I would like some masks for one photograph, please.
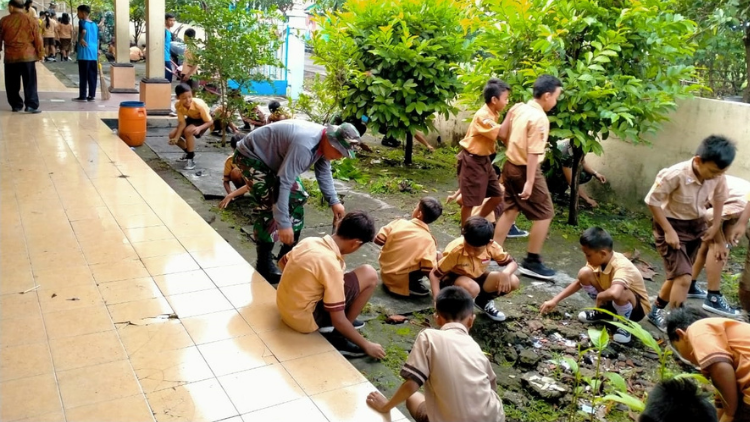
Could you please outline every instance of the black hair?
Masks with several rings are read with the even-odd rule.
[[[281,106],[282,105],[278,102],[280,101],[272,100],[268,105],[269,111],[273,112],[272,113],[279,109]]]
[[[510,90],[509,85],[505,82],[501,80],[496,78],[491,78],[486,84],[483,90],[483,97],[486,104],[491,103],[493,97],[501,98],[500,97],[503,93]]]
[[[649,393],[645,408],[640,417],[638,422],[679,422],[691,420],[705,422],[718,422],[716,409],[706,396],[702,394],[696,384],[687,379],[673,379],[659,382]]]
[[[606,250],[611,251],[613,250],[613,240],[610,234],[605,230],[599,227],[592,227],[585,230],[580,237],[579,241],[581,245],[596,251]]]
[[[189,38],[195,38],[196,34],[196,31],[192,28],[188,28],[184,33],[184,37]]]
[[[720,169],[724,169],[730,166],[735,158],[736,154],[736,144],[732,141],[725,137],[720,135],[711,135],[703,140],[696,151],[696,156],[700,157],[703,162],[714,162]]]
[[[175,88],[175,93],[177,97],[187,92],[192,92],[192,91],[191,87],[187,84],[183,83],[179,83]]]
[[[45,26],[48,30],[50,26],[50,15],[48,12],[45,17]]]
[[[456,286],[450,286],[440,290],[436,298],[436,311],[441,317],[450,322],[456,322],[461,321],[473,314],[474,301],[470,294],[463,288]]]
[[[420,200],[419,204],[419,208],[422,214],[422,221],[427,224],[430,224],[438,219],[442,214],[443,209],[441,203],[436,199],[432,197],[425,197]]]
[[[339,126],[346,122],[350,123],[355,126],[360,135],[360,136],[364,136],[367,130],[367,125],[362,118],[358,119],[355,117],[351,117],[345,120],[341,113],[337,113],[332,117],[331,124],[334,125]],[[270,103],[269,108],[270,110]]]
[[[557,89],[562,87],[561,81],[557,78],[553,76],[544,74],[538,77],[533,85],[533,97],[537,99],[541,98],[545,93],[554,93]]]
[[[24,5],[26,4],[21,3],[21,0],[9,0],[8,5],[8,7],[22,8],[26,7],[27,11],[28,9],[29,8]]]
[[[477,247],[486,246],[493,240],[494,232],[493,226],[487,219],[480,216],[473,216],[468,218],[462,229],[462,234],[465,240],[470,246]]]
[[[23,6],[27,11],[30,9],[33,3],[33,0],[26,0]],[[15,5],[19,4],[21,4],[17,1],[13,2],[9,2],[9,5],[14,5],[14,7],[18,7]]]
[[[375,223],[373,218],[365,211],[353,211],[346,214],[336,229],[336,235],[342,238],[351,240],[354,239],[362,241],[364,243],[372,242],[376,233]]]
[[[175,19],[176,18],[175,14],[171,13],[166,13],[165,16],[165,20],[171,19]]]
[[[236,149],[238,143],[244,138],[244,134],[240,133],[235,133],[232,137],[230,141],[230,145],[232,149]]]
[[[68,25],[70,22],[70,18],[68,14],[69,13],[63,13],[61,17],[60,22],[64,25]]]
[[[90,14],[91,13],[91,9],[90,6],[86,5],[79,5],[77,9],[77,11],[82,12],[86,14]]]
[[[697,321],[708,317],[709,316],[700,309],[685,306],[681,308],[671,311],[667,317],[667,334],[670,341],[675,341],[679,339],[677,332],[678,328],[684,331],[692,324]]]

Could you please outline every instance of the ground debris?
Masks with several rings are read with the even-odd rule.
[[[566,386],[549,377],[543,376],[536,372],[526,372],[522,377],[523,385],[529,389],[534,393],[543,399],[550,401],[555,401],[560,398],[568,392],[569,388]]]
[[[407,317],[403,315],[391,315],[386,318],[386,323],[391,324],[400,324],[408,321]]]

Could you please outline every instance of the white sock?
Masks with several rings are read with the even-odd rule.
[[[583,285],[582,283],[581,287],[589,296],[591,299],[596,300],[597,297],[599,292],[597,290],[594,286],[590,285]]]
[[[630,319],[631,314],[633,310],[633,305],[629,302],[624,305],[617,305],[616,303],[612,302],[612,304],[618,315],[627,319]]]

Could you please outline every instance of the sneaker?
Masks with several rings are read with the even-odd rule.
[[[325,336],[328,341],[345,357],[354,358],[363,357],[367,355],[364,350],[338,333],[333,333],[333,334]]]
[[[648,315],[648,320],[654,325],[661,331],[665,334],[667,332],[666,321],[666,317],[667,313],[665,309],[661,309],[654,305]]]
[[[620,344],[626,344],[630,343],[631,339],[631,334],[625,330],[618,328],[615,333],[613,337],[614,341]]]
[[[26,113],[33,114],[37,114],[42,113],[40,112],[42,111],[37,108],[31,108],[27,107],[25,110]]]
[[[195,164],[195,160],[193,159],[187,159],[185,163],[185,165],[184,169],[186,170],[190,170],[195,169],[196,165]]]
[[[17,113],[23,110],[21,109],[23,108],[12,108],[12,110],[11,111],[15,113]]]
[[[604,313],[596,310],[583,310],[578,315],[578,320],[583,323],[593,323],[612,319],[610,315]]]
[[[521,264],[519,268],[520,272],[525,275],[534,278],[545,280],[552,280],[555,275],[555,271],[547,267],[540,261],[534,261],[534,262],[524,259]]]
[[[705,299],[707,296],[707,292],[696,285],[691,285],[687,295],[688,298],[692,298]]]
[[[86,101],[86,98],[82,97],[78,97],[71,100],[77,102],[82,102]]]
[[[335,330],[333,326],[327,326],[325,327],[319,327],[318,331],[321,333],[326,334],[331,333]],[[364,322],[357,319],[353,322],[353,325],[356,330],[360,330],[366,325],[365,322]]]
[[[519,229],[514,223],[511,227],[506,237],[510,239],[517,238],[523,238],[528,236],[530,232],[523,230]]]
[[[88,97],[87,96],[86,101],[91,102],[93,102],[95,99],[95,97],[91,96],[92,97]]]
[[[723,316],[731,318],[741,317],[742,313],[741,310],[731,307],[724,296],[719,294],[709,294],[704,301],[702,308],[707,311]]]
[[[176,160],[179,162],[183,162],[187,161],[187,153],[183,153],[183,155],[179,158]]]
[[[411,296],[417,296],[421,297],[430,295],[431,293],[430,289],[425,288],[421,281],[417,281],[409,284],[409,292]]]
[[[498,322],[502,322],[506,320],[506,315],[502,312],[496,309],[494,302],[494,300],[490,300],[483,306],[475,302],[475,305],[478,307],[491,319]]]

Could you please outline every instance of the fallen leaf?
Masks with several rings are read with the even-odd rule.
[[[636,268],[640,271],[644,279],[649,280],[653,280],[653,278],[656,273],[652,267],[647,263],[642,261],[638,261],[640,262],[635,263]]]
[[[55,293],[54,292],[51,296],[51,298],[53,298],[57,297],[57,294]]]
[[[405,322],[409,319],[405,316],[401,315],[391,315],[387,317],[386,322],[386,323],[391,324],[400,324]]]

